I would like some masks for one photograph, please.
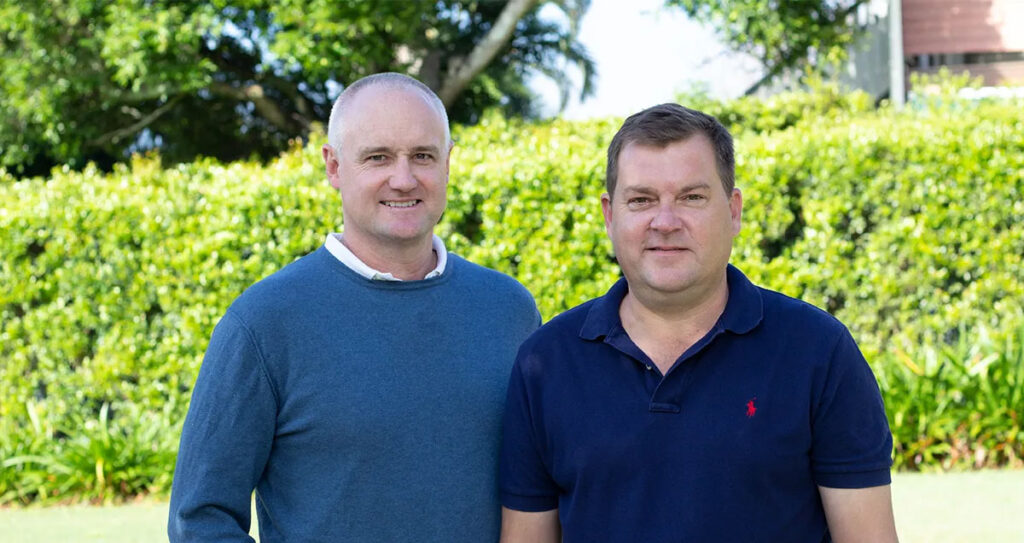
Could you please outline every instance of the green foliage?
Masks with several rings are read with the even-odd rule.
[[[855,24],[854,16],[859,8],[869,2],[862,0],[665,0],[666,6],[682,8],[687,15],[712,26],[728,46],[734,50],[748,54],[759,60],[766,70],[764,78],[748,91],[748,93],[787,70],[794,68],[822,68],[845,58],[847,49],[862,29]]]
[[[886,354],[877,372],[894,435],[896,468],[933,470],[956,468],[982,468],[995,466],[1024,467],[1024,325],[1006,334],[1002,340],[997,340],[986,326],[972,330],[962,329],[957,341],[951,345],[940,342],[911,347],[914,356],[900,348]]]
[[[315,163],[316,151],[293,151],[267,167],[245,162],[226,166],[207,160],[162,171],[157,158],[140,158],[104,177],[91,168],[81,173],[57,170],[50,179],[14,182],[0,187],[0,232],[7,255],[0,265],[0,315],[3,323],[0,333],[0,456],[6,464],[0,482],[0,501],[51,498],[44,490],[57,490],[56,498],[108,499],[112,493],[129,495],[140,490],[166,491],[188,395],[213,325],[233,298],[248,285],[315,247],[330,224],[317,222],[337,216],[340,206]],[[118,454],[152,467],[145,480],[122,481],[121,475],[134,468]],[[147,435],[159,428],[159,440]],[[26,489],[23,478],[33,481]]]
[[[917,113],[872,115],[822,128],[805,124],[790,131],[742,140],[738,153],[739,179],[747,179],[748,205],[738,255],[751,275],[787,293],[810,300],[838,316],[854,329],[870,354],[901,345],[896,337],[913,343],[946,340],[964,323],[1002,328],[1003,320],[1018,314],[1024,294],[1021,270],[1024,241],[1018,226],[1024,218],[1023,135],[1019,104],[981,104],[969,115],[943,109]]]
[[[715,116],[737,139],[749,133],[758,134],[784,130],[801,123],[815,124],[845,122],[852,117],[873,112],[875,108],[872,98],[862,91],[844,92],[838,84],[824,81],[813,76],[806,83],[806,90],[786,91],[766,97],[746,96],[731,100],[723,100],[710,97],[706,91],[700,90],[679,95],[675,100],[680,104]]]
[[[0,165],[23,178],[43,174],[58,163],[79,169],[92,160],[104,171],[133,152],[156,148],[167,162],[191,160],[200,155],[229,160],[276,156],[293,139],[307,136],[313,122],[327,119],[336,89],[374,72],[395,71],[414,75],[442,94],[463,61],[474,53],[506,7],[506,2],[410,2],[273,0],[177,2],[141,0],[56,0],[44,2],[0,1],[0,129]],[[473,73],[467,87],[456,86],[446,106],[454,121],[473,122],[486,108],[498,108],[508,115],[534,115],[536,97],[524,83],[532,72],[546,74],[568,92],[567,66],[579,68],[583,75],[583,95],[591,91],[593,63],[575,37],[573,26],[539,18],[540,6],[549,2],[578,20],[589,0],[537,1],[516,23],[511,40],[500,42],[492,61]]]
[[[92,158],[105,162],[132,143],[136,131],[122,131],[181,96],[205,88],[216,67],[201,54],[203,37],[212,31],[215,13],[211,6],[168,7],[162,4],[128,0],[93,2],[18,2],[7,0],[0,2],[0,92],[5,98],[0,104],[0,164],[19,172],[44,172],[50,165],[66,161],[79,167]]]
[[[946,66],[942,66],[936,73],[932,74],[920,72],[914,72],[910,74],[910,86],[916,93],[921,92],[928,95],[950,98],[955,97],[961,89],[970,88],[979,88],[985,83],[981,76],[972,77],[970,73],[966,70],[959,73],[954,73]]]
[[[135,404],[123,403],[124,412],[112,416],[110,404],[102,404],[96,417],[87,417],[81,410],[70,413],[64,427],[58,428],[42,425],[36,404],[30,400],[26,405],[31,423],[28,436],[18,436],[15,431],[25,432],[25,428],[9,428],[7,424],[0,425],[0,450],[10,451],[11,455],[2,461],[3,475],[0,479],[0,502],[63,501],[87,498],[96,503],[108,503],[131,496],[163,492],[170,487],[178,435],[180,431],[178,397],[173,397],[158,411],[145,411]]]
[[[848,324],[877,372],[893,423],[898,467],[909,470],[1021,464],[1024,448],[1021,424],[1024,318],[1024,110],[1019,103],[989,102],[903,111],[863,111],[857,97],[782,97],[770,106],[737,105],[734,123],[757,125],[739,136],[737,183],[745,195],[744,225],[732,260],[756,282],[822,306]],[[294,148],[268,165],[205,160],[161,170],[158,157],[139,157],[112,172],[55,170],[49,179],[0,180],[0,357],[0,502],[120,499],[138,493],[166,494],[187,399],[212,328],[229,303],[248,285],[320,245],[326,232],[340,229],[340,201],[324,179],[317,143]],[[471,128],[456,127],[448,208],[438,229],[452,251],[515,276],[533,292],[545,319],[605,291],[618,275],[604,231],[598,196],[603,192],[605,150],[620,121],[526,123],[491,114]]]
[[[545,320],[607,289],[618,275],[605,234],[599,200],[604,184],[604,151],[618,127],[618,123],[611,121],[574,122],[556,121],[540,125],[505,120],[497,116],[488,116],[478,127],[455,131],[457,144],[453,153],[449,203],[440,230],[453,250],[476,262],[511,273],[532,290]]]

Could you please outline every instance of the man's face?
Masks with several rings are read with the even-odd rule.
[[[704,135],[695,135],[690,138],[661,147],[630,143],[622,149],[618,163],[618,179],[613,195],[602,195],[602,206],[607,232],[613,244],[616,257],[632,290],[644,290],[667,294],[690,291],[698,293],[723,280],[734,238],[740,230],[742,202],[739,190],[726,195],[716,168],[714,151],[709,140]]]
[[[446,191],[449,169],[449,148],[441,115],[422,94],[412,89],[377,87],[369,87],[360,91],[346,106],[340,141],[340,156],[327,145],[322,150],[330,184],[340,190],[343,206],[345,243],[357,254],[364,250],[401,249],[428,244],[433,230],[446,206]]]

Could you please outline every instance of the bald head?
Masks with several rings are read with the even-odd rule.
[[[446,147],[450,147],[451,141],[449,124],[447,114],[442,102],[430,88],[416,79],[400,73],[388,72],[368,76],[358,80],[346,87],[336,100],[331,111],[328,127],[328,143],[336,152],[340,153],[341,149],[342,136],[345,125],[344,118],[350,105],[361,92],[369,88],[378,88],[384,90],[408,90],[422,95],[426,100],[437,112],[444,126]]]

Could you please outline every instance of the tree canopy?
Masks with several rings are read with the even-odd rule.
[[[163,157],[174,162],[204,155],[227,160],[252,156],[269,156],[286,147],[289,140],[307,135],[311,123],[327,119],[332,99],[347,83],[381,70],[409,73],[432,87],[444,101],[454,122],[474,122],[485,108],[499,108],[508,115],[536,116],[537,99],[525,83],[533,72],[551,76],[568,93],[567,67],[574,66],[583,73],[582,96],[592,92],[593,62],[575,38],[575,26],[590,0],[540,0],[401,2],[313,0],[213,0],[190,2],[151,0],[56,0],[45,2],[0,1],[0,165],[19,175],[43,174],[60,162],[77,168],[91,159],[104,168],[133,152],[158,147]],[[544,4],[556,5],[567,16],[568,25],[538,15]]]
[[[854,15],[861,6],[867,4],[869,0],[665,0],[667,6],[682,8],[691,18],[711,25],[730,48],[753,56],[765,67],[765,76],[748,90],[748,95],[787,70],[794,68],[822,67],[845,56],[847,47],[852,43],[862,29],[854,22]]]

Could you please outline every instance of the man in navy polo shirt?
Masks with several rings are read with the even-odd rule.
[[[889,486],[892,441],[876,381],[848,330],[830,315],[810,305],[753,285],[729,260],[733,239],[741,228],[742,197],[735,185],[732,137],[714,117],[673,104],[663,104],[628,117],[608,150],[607,191],[601,201],[607,231],[624,276],[605,295],[559,315],[532,335],[520,349],[509,385],[501,459],[500,496],[503,507],[502,542],[698,541],[725,542],[896,541]]]

